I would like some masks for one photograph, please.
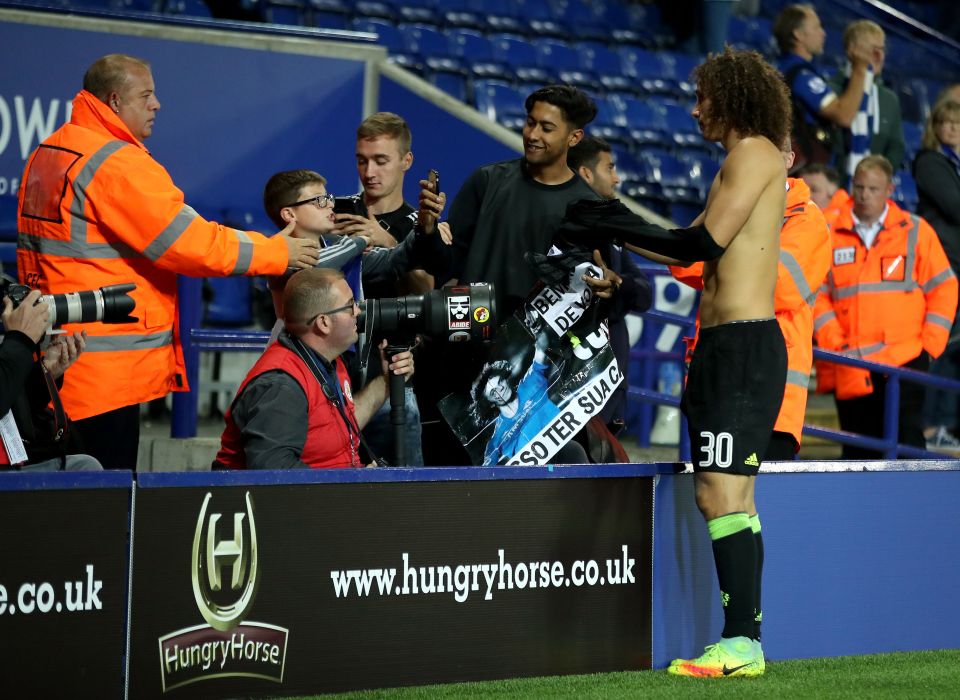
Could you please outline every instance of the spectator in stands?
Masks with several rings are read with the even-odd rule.
[[[616,245],[611,245],[608,251],[604,251],[608,267],[619,276],[621,283],[618,292],[613,298],[608,315],[611,345],[624,379],[599,414],[613,435],[620,433],[625,426],[626,392],[628,384],[630,342],[625,320],[627,313],[647,311],[652,306],[653,296],[650,281],[631,258],[631,254]],[[585,135],[582,140],[568,151],[566,164],[575,172],[603,199],[616,199],[616,187],[619,181],[610,145],[601,138]]]
[[[885,55],[885,33],[879,25],[870,20],[857,20],[848,25],[843,34],[844,45],[847,55],[867,54],[870,58],[870,65],[859,110],[850,127],[842,131],[836,143],[836,162],[845,174],[845,180],[851,178],[857,162],[868,154],[883,155],[898,169],[903,165],[905,145],[899,99],[894,91],[885,86],[881,79]],[[838,93],[843,91],[851,73],[851,66],[848,62],[843,71],[832,78],[829,85]]]
[[[859,43],[848,51],[847,56],[850,63],[850,72],[845,89],[839,94],[830,88],[825,76],[813,62],[814,58],[822,54],[826,35],[813,5],[795,4],[784,8],[775,20],[773,31],[782,55],[778,65],[792,94],[793,112],[793,127],[792,140],[797,158],[796,169],[810,162],[829,163],[833,158],[833,145],[837,126],[846,129],[850,128],[859,111],[867,85],[870,57]]]
[[[820,208],[826,219],[828,225],[831,229],[834,222],[841,212],[850,202],[850,196],[847,191],[840,186],[840,176],[834,168],[823,164],[811,163],[798,170],[796,175],[804,181],[809,188],[812,201]]]
[[[200,276],[279,274],[289,267],[309,267],[317,261],[317,242],[291,238],[286,231],[270,239],[256,232],[240,232],[203,219],[190,207],[163,167],[153,159],[141,141],[151,136],[159,105],[149,64],[131,56],[112,54],[99,59],[87,70],[82,89],[74,100],[71,121],[56,131],[33,152],[26,166],[19,197],[18,273],[22,281],[47,293],[62,293],[120,283],[135,283],[136,324],[86,325],[89,335],[86,351],[65,379],[62,396],[65,410],[76,418],[75,427],[88,451],[107,468],[135,469],[138,451],[140,403],[188,389],[176,322],[177,274]]]
[[[359,454],[361,431],[389,395],[387,373],[412,376],[414,359],[409,351],[385,358],[386,341],[380,347],[382,373],[354,394],[341,355],[358,340],[356,320],[360,309],[341,271],[319,267],[294,274],[283,291],[284,331],[259,359],[245,379],[227,413],[221,448],[212,467],[216,469],[269,469],[363,467]]]
[[[40,291],[32,290],[15,309],[10,298],[4,295],[2,318],[4,331],[0,343],[0,464],[0,471],[13,468],[25,471],[87,471],[103,469],[98,461],[88,455],[74,453],[80,448],[71,438],[69,422],[60,401],[57,385],[66,369],[70,367],[85,349],[86,331],[60,335],[53,339],[40,358],[38,344],[46,332],[50,310],[47,302],[40,301]]]
[[[915,159],[913,170],[919,196],[918,211],[933,227],[946,253],[955,274],[960,275],[960,101],[945,99],[935,105],[925,125],[920,151]],[[925,412],[927,445],[933,448],[941,447],[960,448],[960,441],[950,432],[958,426],[958,398],[956,393],[936,390],[931,387],[928,391]],[[947,378],[960,379],[960,354],[955,343],[960,330],[955,322],[946,352],[931,365],[931,373]]]
[[[853,200],[837,219],[832,232],[833,259],[830,274],[818,298],[815,315],[816,341],[820,347],[876,362],[923,371],[928,368],[930,357],[939,357],[944,350],[957,307],[957,280],[935,232],[926,221],[899,208],[890,198],[893,192],[893,167],[883,156],[868,156],[859,162],[853,180]],[[841,429],[880,438],[883,433],[885,375],[879,372],[839,365],[835,369],[835,395]],[[913,382],[900,383],[899,442],[923,449],[923,387]],[[843,459],[875,458],[880,455],[874,450],[844,445]]]
[[[523,261],[525,252],[547,253],[568,204],[583,199],[598,199],[592,189],[566,163],[567,151],[584,137],[584,127],[594,119],[597,109],[592,99],[579,89],[565,85],[552,85],[536,89],[525,101],[527,116],[523,132],[523,157],[483,166],[470,175],[452,202],[449,219],[453,237],[449,270],[446,276],[460,283],[490,282],[495,285],[497,312],[501,320],[516,311],[538,279],[534,269]],[[428,389],[421,376],[421,407],[434,406],[440,398],[452,392],[467,393],[483,362],[483,350],[466,344],[445,345],[443,358],[452,370]],[[435,412],[424,414],[424,445],[435,452],[424,455],[428,464],[469,464],[467,453]],[[589,282],[598,295],[610,297],[616,284],[609,277]]]
[[[402,198],[405,175],[413,163],[411,130],[403,118],[391,112],[378,112],[363,120],[357,129],[356,161],[362,189],[354,198],[357,214],[338,214],[337,231],[347,235],[363,235],[370,238],[374,246],[393,247],[409,238],[420,220],[431,230],[445,204],[445,194],[432,192],[427,181],[421,181],[421,203],[428,203],[435,208],[429,211],[422,206],[419,212]],[[434,289],[434,279],[428,272],[414,264],[396,269],[392,277],[370,278],[365,260],[363,280],[365,298],[391,298],[408,294],[422,294]],[[422,465],[420,412],[413,385],[409,384],[405,394],[406,439],[406,457],[409,464]],[[370,421],[369,440],[372,447],[392,462],[396,463],[388,404]]]

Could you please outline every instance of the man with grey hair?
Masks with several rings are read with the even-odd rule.
[[[319,255],[316,240],[291,238],[288,229],[271,238],[252,231],[238,231],[204,219],[184,201],[184,194],[142,143],[151,136],[160,106],[149,63],[133,56],[112,53],[97,60],[86,72],[82,89],[74,99],[71,119],[41,144],[28,159],[18,196],[18,273],[21,281],[46,293],[63,293],[133,282],[137,318],[130,323],[83,325],[89,335],[86,351],[65,379],[61,396],[87,451],[108,468],[135,469],[139,439],[139,404],[188,388],[177,328],[177,276],[279,275],[289,268],[312,267]]]

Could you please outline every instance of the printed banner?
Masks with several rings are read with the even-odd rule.
[[[652,526],[652,477],[595,479],[549,479],[477,481],[154,488],[138,485],[132,582],[129,691],[131,698],[223,698],[281,696],[471,680],[649,668],[650,663]]]
[[[469,395],[451,395],[440,401],[439,410],[467,450],[474,464],[542,465],[550,462],[606,403],[623,378],[610,345],[607,325],[595,314],[598,301],[583,280],[583,276],[602,277],[602,269],[584,261],[572,269],[565,284],[539,283],[530,294],[524,307],[500,325],[490,357],[475,379]]]
[[[122,665],[125,642],[129,509],[132,479],[129,472],[106,475],[116,486],[35,490],[43,474],[0,473],[0,573],[0,698],[60,698],[65,697],[120,698],[123,690]],[[91,482],[104,475],[84,474]]]

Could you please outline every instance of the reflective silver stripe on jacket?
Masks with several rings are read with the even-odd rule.
[[[86,352],[105,352],[116,351],[147,350],[172,345],[173,341],[173,331],[165,331],[157,333],[104,336],[89,336],[86,341]]]
[[[809,386],[809,373],[801,372],[797,370],[792,370],[788,369],[787,372],[786,383],[798,386],[807,389]]]
[[[780,261],[788,271],[798,291],[808,305],[812,307],[815,301],[817,294],[811,290],[806,278],[800,265],[794,256],[788,251],[780,250]]]
[[[832,310],[821,315],[815,319],[814,324],[814,330],[818,331],[828,323],[832,320],[836,319],[836,313]]]
[[[931,312],[927,312],[924,319],[924,323],[930,323],[941,327],[949,331],[951,330],[952,326],[951,320],[939,314]]]
[[[185,203],[172,221],[166,227],[144,250],[144,256],[155,262],[167,252],[179,239],[188,227],[198,216],[197,212]]]
[[[237,237],[239,246],[237,260],[232,275],[244,275],[249,269],[252,262],[253,252],[253,242],[247,233],[236,229],[235,233]]]
[[[199,215],[185,203],[171,222],[147,247],[142,254],[124,242],[96,243],[89,242],[87,238],[87,227],[91,221],[87,214],[87,191],[101,166],[116,152],[130,144],[121,140],[112,140],[103,145],[88,158],[72,183],[74,198],[70,205],[70,239],[66,241],[23,233],[18,233],[18,247],[41,254],[82,259],[126,259],[142,257],[155,261],[163,255],[179,238],[189,225]]]

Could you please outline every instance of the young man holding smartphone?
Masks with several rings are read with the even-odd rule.
[[[336,231],[347,236],[362,236],[369,239],[373,248],[393,248],[403,243],[420,223],[431,234],[443,209],[445,197],[426,180],[420,181],[421,189],[419,211],[403,199],[403,179],[413,163],[411,130],[403,118],[391,112],[378,112],[365,119],[357,129],[356,162],[362,188],[353,198],[355,213],[337,213]],[[434,289],[434,278],[425,270],[412,265],[405,270],[398,270],[396,275],[388,278],[381,276],[374,280],[363,274],[363,294],[365,298],[376,299],[426,293]],[[421,441],[420,412],[412,386],[408,385],[405,399],[406,421],[406,461],[411,465],[423,465]],[[367,435],[373,449],[395,465],[392,429],[387,402],[371,420]]]

